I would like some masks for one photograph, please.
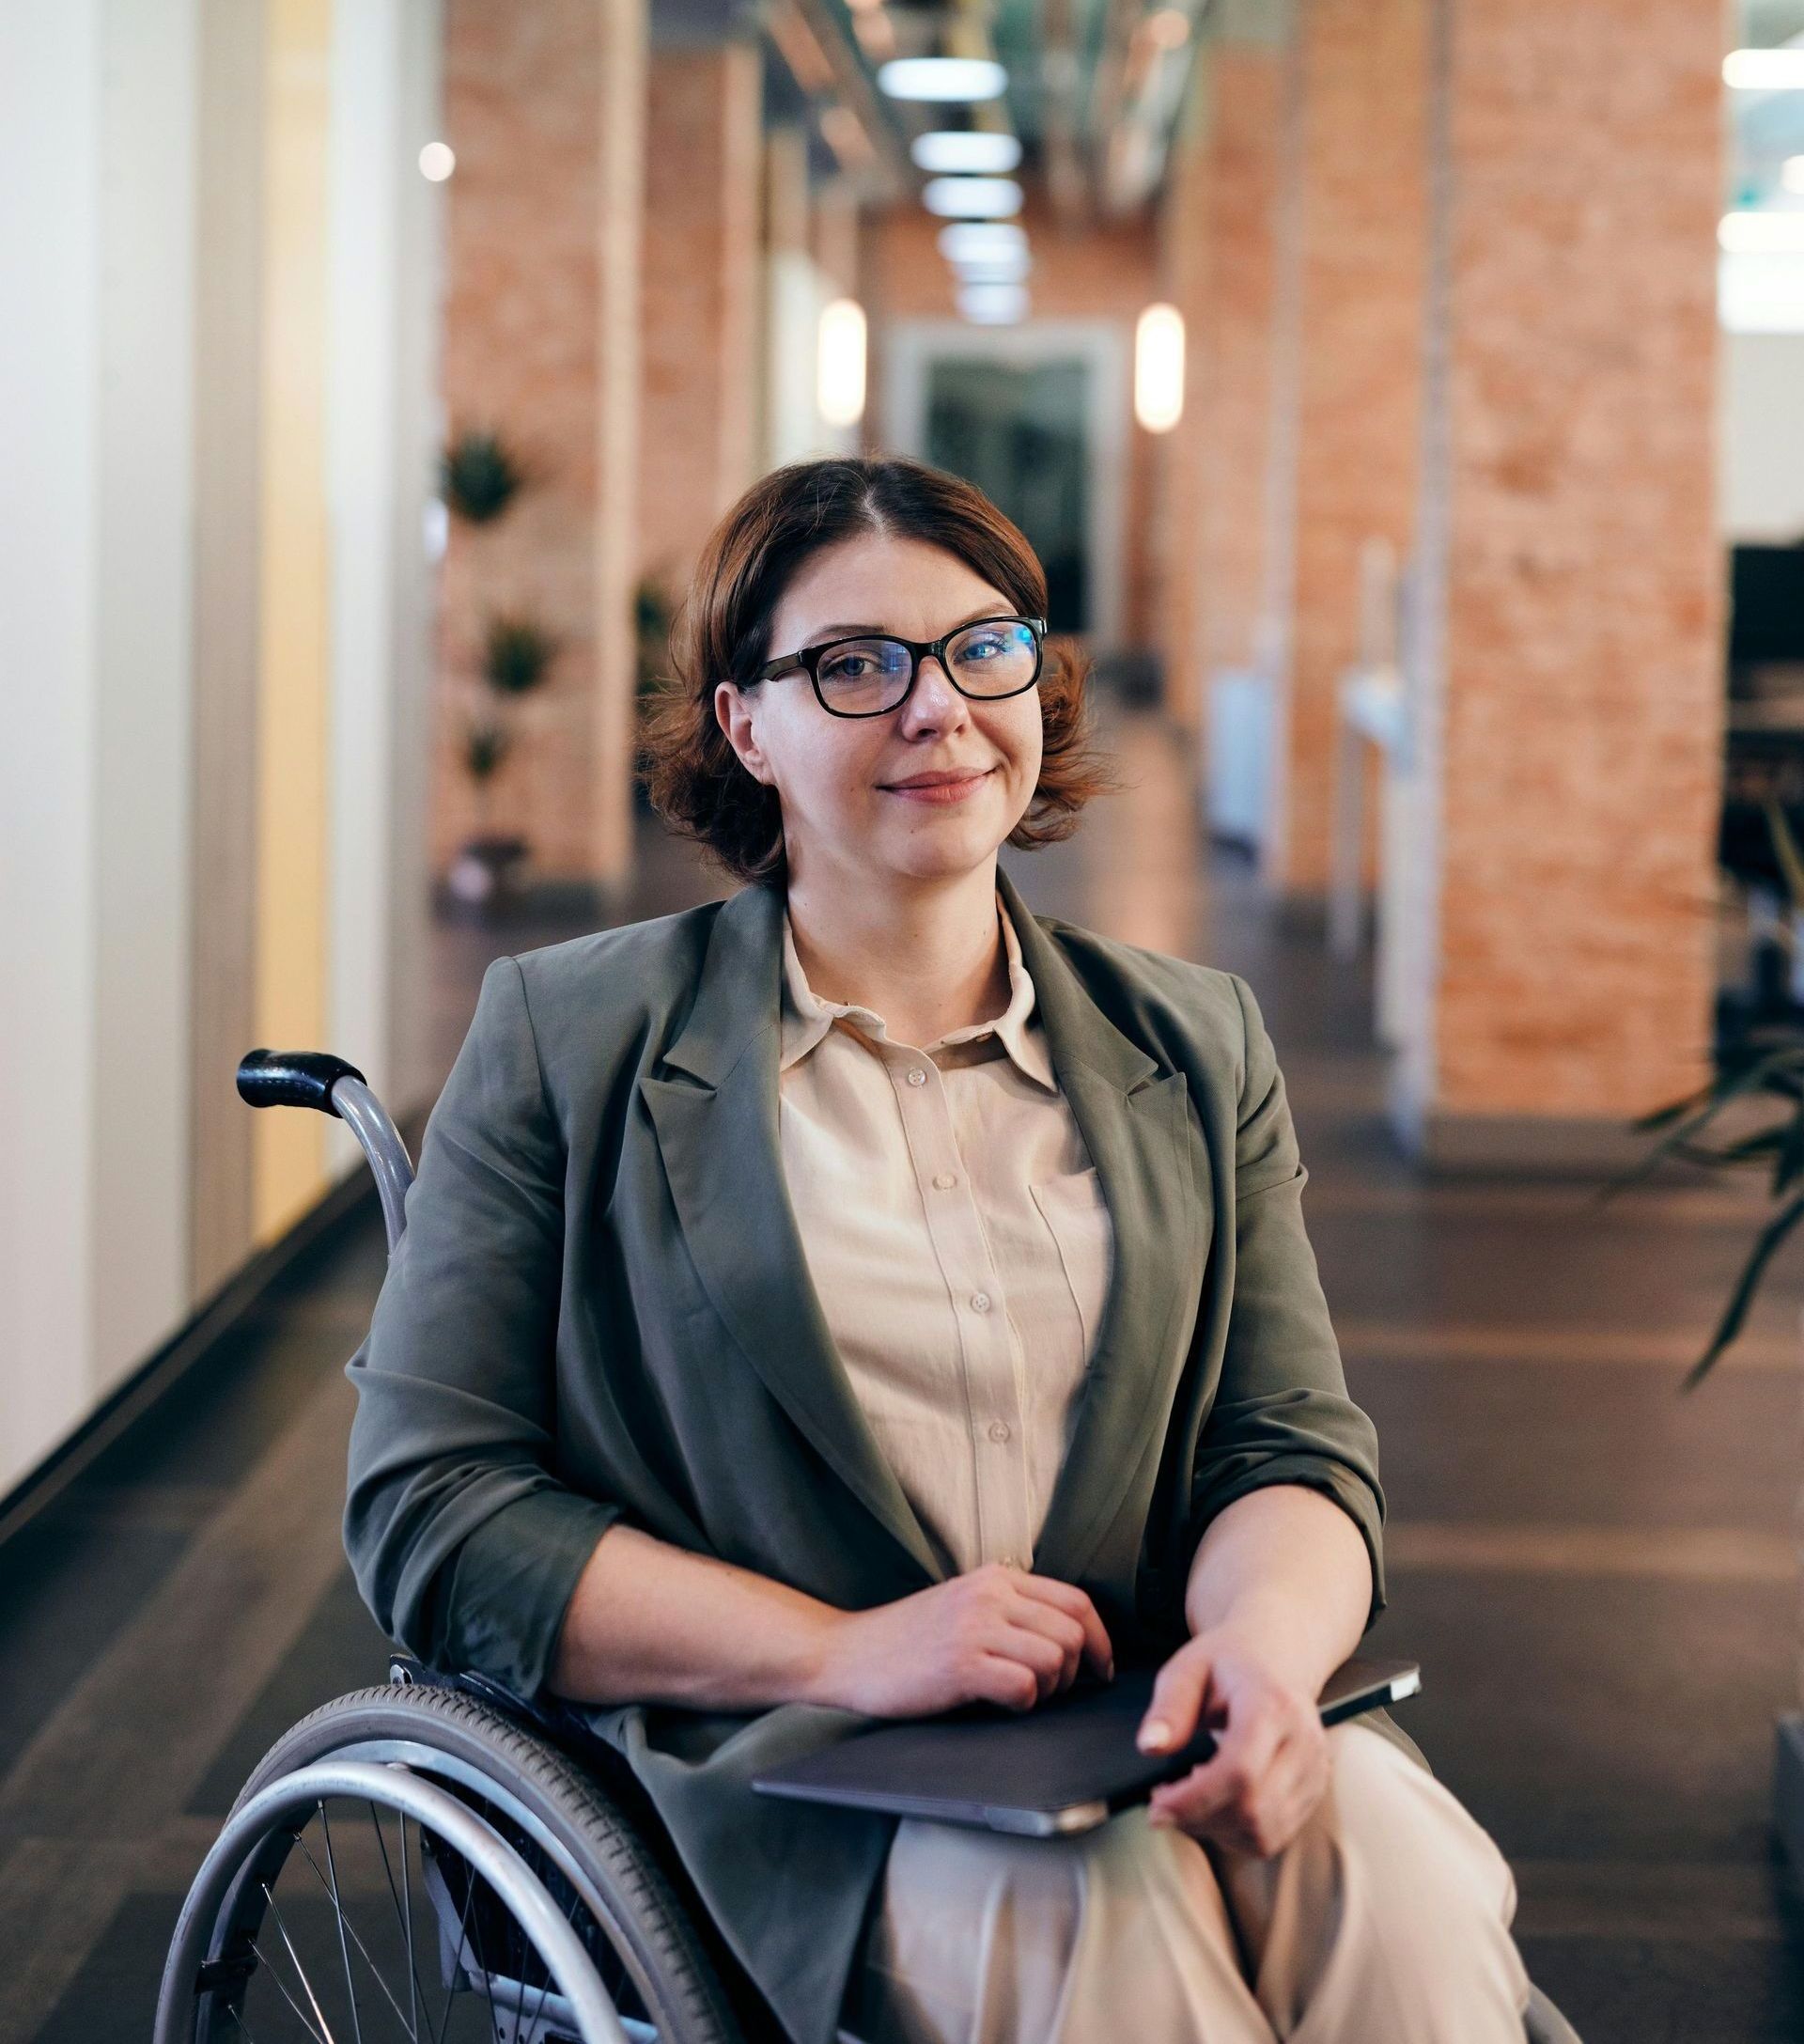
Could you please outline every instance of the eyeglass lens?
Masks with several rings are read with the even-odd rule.
[[[908,690],[913,659],[907,646],[887,637],[871,637],[841,642],[820,656],[817,672],[820,691],[830,709],[850,714],[875,713],[894,706]],[[950,639],[944,654],[949,674],[959,688],[972,696],[1002,696],[1022,690],[1034,675],[1037,654],[1034,632],[1024,623],[1005,620],[977,623]]]

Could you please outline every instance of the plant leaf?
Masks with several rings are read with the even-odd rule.
[[[1703,1379],[1718,1358],[1738,1334],[1765,1267],[1783,1240],[1804,1215],[1804,1194],[1793,1199],[1762,1231],[1743,1269],[1734,1292],[1706,1351],[1688,1372],[1680,1388],[1681,1396],[1691,1391]]]

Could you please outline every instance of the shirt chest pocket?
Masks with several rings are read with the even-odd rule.
[[[1107,1298],[1113,1257],[1112,1229],[1096,1168],[1092,1167],[1029,1185],[1030,1195],[1054,1244],[1082,1331],[1086,1361],[1094,1352]]]

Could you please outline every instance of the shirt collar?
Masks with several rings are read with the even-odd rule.
[[[1023,960],[1014,924],[999,893],[996,903],[1006,954],[1010,991],[1009,1003],[1001,1016],[947,1032],[930,1044],[912,1047],[926,1053],[993,1034],[1022,1073],[1049,1091],[1059,1090],[1040,1022],[1031,1020],[1035,1005],[1035,989]],[[779,1070],[784,1070],[814,1050],[839,1018],[845,1018],[879,1044],[891,1042],[884,1020],[872,1009],[856,1004],[827,1002],[813,991],[801,968],[786,907],[783,918],[783,1002]]]

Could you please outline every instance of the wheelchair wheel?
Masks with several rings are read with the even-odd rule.
[[[694,1927],[646,1845],[589,1775],[566,1755],[500,1712],[449,1689],[394,1686],[354,1693],[327,1705],[283,1735],[251,1776],[192,1887],[166,1959],[155,2044],[291,2037],[370,2044],[394,2036],[442,2044],[742,2044],[742,2036]]]

